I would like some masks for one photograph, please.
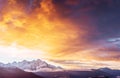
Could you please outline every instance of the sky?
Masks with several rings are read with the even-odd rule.
[[[8,63],[8,62],[24,60],[42,59],[52,63],[56,65],[59,65],[67,69],[89,69],[107,67],[114,69],[120,69],[120,31],[119,32],[120,26],[120,1],[118,0],[0,0],[0,62]]]

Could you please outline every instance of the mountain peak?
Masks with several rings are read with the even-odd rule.
[[[98,70],[112,70],[110,68],[106,67],[105,68],[101,68]]]

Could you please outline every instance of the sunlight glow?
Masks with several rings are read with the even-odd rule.
[[[43,57],[44,54],[42,53],[45,53],[39,50],[34,50],[25,48],[20,46],[12,45],[10,46],[0,46],[0,62],[6,63],[16,61],[28,60],[32,60],[37,59],[41,57]]]

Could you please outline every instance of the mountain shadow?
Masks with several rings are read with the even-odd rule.
[[[0,78],[43,78],[45,77],[38,76],[32,73],[23,71],[24,70],[19,69],[15,67],[0,67]]]

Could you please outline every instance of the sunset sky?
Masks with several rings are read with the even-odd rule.
[[[63,68],[70,69],[89,69],[96,68],[107,67],[115,69],[120,69],[120,1],[118,0],[0,0],[0,62],[2,62],[6,63],[15,61],[26,60],[40,59],[48,61],[48,62],[53,64],[62,66]]]

